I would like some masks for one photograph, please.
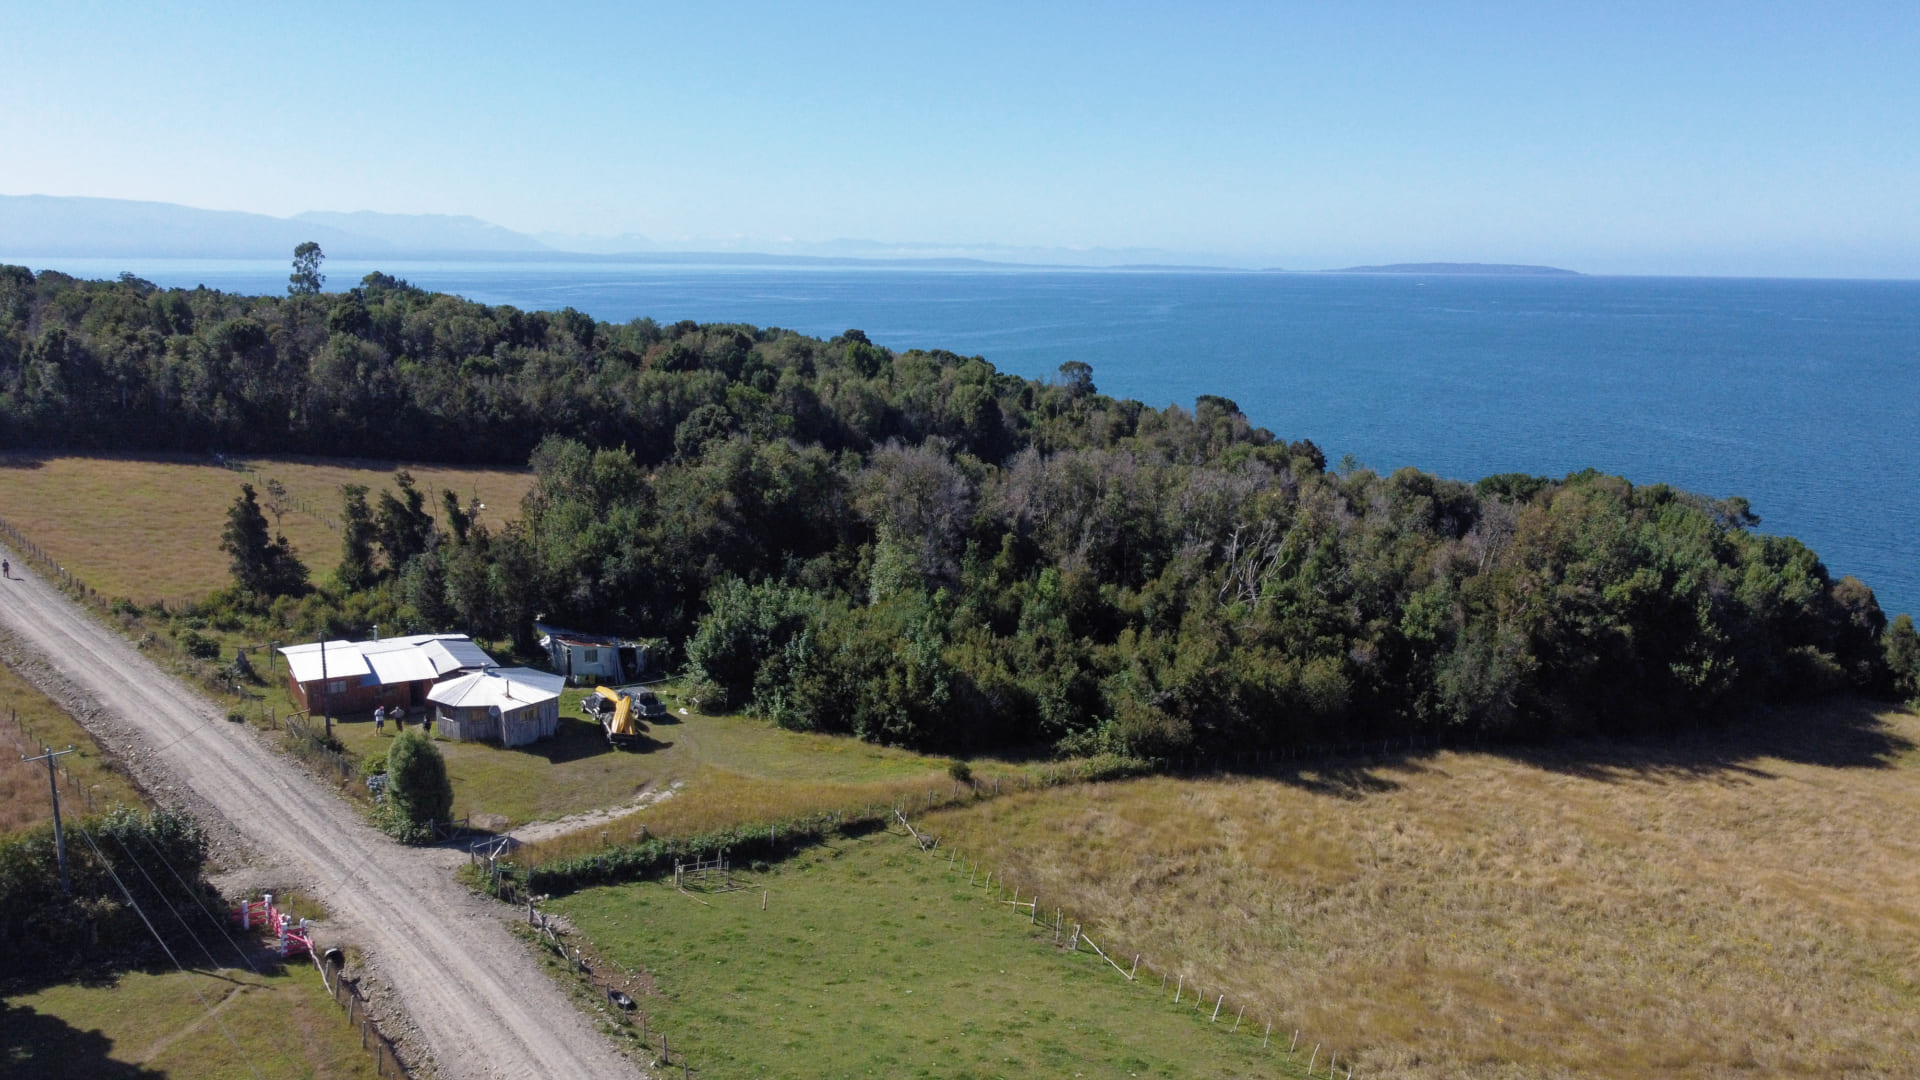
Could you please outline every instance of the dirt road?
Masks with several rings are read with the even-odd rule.
[[[14,559],[12,580],[0,581],[0,623],[115,718],[116,748],[131,728],[135,753],[180,790],[160,792],[162,799],[223,820],[250,848],[286,867],[329,908],[328,932],[362,948],[378,977],[393,989],[441,1078],[601,1078],[639,1075],[538,967],[507,929],[507,910],[470,894],[451,877],[463,854],[398,846],[360,820],[336,795],[263,746],[248,726],[229,723],[211,702],[157,668],[124,639],[94,621]]]

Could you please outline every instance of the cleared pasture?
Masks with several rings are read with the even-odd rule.
[[[1191,988],[1178,1006],[1155,979],[1129,983],[1084,945],[1076,952],[1055,943],[1052,924],[1037,925],[948,868],[945,857],[923,855],[906,836],[881,833],[815,847],[765,872],[735,875],[739,891],[682,893],[660,882],[588,890],[550,904],[592,940],[597,955],[646,972],[638,1006],[645,1011],[656,1051],[661,1031],[697,1074],[746,1078],[926,1077],[961,1080],[1007,1077],[1255,1077],[1301,1075],[1308,1060],[1304,1048],[1289,1064],[1284,1034],[1262,1046],[1263,1030],[1195,1010]]]
[[[407,468],[438,518],[441,490],[452,490],[463,503],[474,497],[486,506],[478,520],[493,527],[518,517],[520,501],[532,483],[531,473],[354,460],[253,458],[240,462],[255,472],[237,472],[207,458],[42,455],[17,452],[0,455],[0,514],[59,563],[101,594],[140,601],[193,599],[230,584],[227,556],[218,549],[226,512],[244,483],[252,483],[265,506],[264,478],[277,478],[289,491],[289,507],[278,523],[316,579],[329,575],[339,560],[340,538],[336,529],[342,484],[367,484],[372,499],[391,488],[395,469]]]
[[[67,814],[86,814],[90,805],[102,811],[120,802],[135,807],[145,802],[126,776],[108,766],[97,743],[65,710],[6,666],[0,664],[0,836],[20,832],[51,820],[52,806],[45,763],[26,764],[20,758],[39,755],[45,745],[58,750],[73,745],[75,752],[56,759],[61,768],[55,775]]]
[[[1154,778],[1019,794],[928,817],[924,825],[966,854],[1079,913],[1094,932],[1173,970],[1355,1054],[1356,1077],[1581,1077],[1920,1076],[1920,715],[1854,703],[1783,711],[1755,729],[1650,744],[1584,743],[1541,754],[1443,753],[1333,764],[1317,769],[1203,779]]]

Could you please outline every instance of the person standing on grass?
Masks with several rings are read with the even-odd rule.
[[[386,716],[386,710],[384,706],[377,706],[374,712],[374,720],[377,734],[383,733]]]

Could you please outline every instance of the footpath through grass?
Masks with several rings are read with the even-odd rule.
[[[586,890],[547,905],[570,918],[603,957],[650,974],[655,992],[640,996],[657,1047],[658,1032],[703,1075],[741,1078],[996,1077],[1262,1077],[1302,1073],[1305,1054],[1289,1065],[1284,1034],[1262,1048],[1263,1030],[1245,1022],[1233,1033],[1232,1009],[1216,1023],[1194,1009],[1191,987],[1178,1007],[1156,977],[1130,983],[1090,950],[1068,951],[1055,945],[1051,913],[1041,926],[950,870],[945,856],[926,856],[905,836],[880,833],[830,842],[765,871],[735,874],[738,891],[689,895],[660,882]]]
[[[299,965],[264,974],[241,969],[176,972],[131,972],[102,983],[69,983],[7,998],[0,1008],[0,1078],[33,1080],[160,1080],[166,1076],[202,1080],[247,1080],[260,1076],[330,1080],[358,1080],[376,1077],[374,1060],[360,1047],[358,1032],[318,988],[317,975]]]

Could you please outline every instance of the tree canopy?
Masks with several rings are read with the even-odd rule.
[[[662,638],[716,698],[788,726],[935,748],[1039,747],[1173,757],[1417,733],[1523,736],[1644,731],[1749,713],[1759,703],[1834,689],[1890,691],[1915,679],[1911,623],[1888,624],[1865,584],[1832,575],[1803,543],[1757,532],[1751,506],[1586,471],[1559,478],[1504,474],[1464,484],[1408,468],[1382,475],[1258,427],[1226,396],[1160,409],[1100,393],[1084,360],[1046,381],[1008,376],[977,355],[882,348],[855,329],[829,340],[743,325],[596,321],[576,311],[526,312],[426,292],[379,273],[346,292],[255,298],[0,268],[0,445],[114,449],[333,452],[467,463],[528,462],[536,477],[518,521],[492,529],[450,501],[438,521],[409,481],[377,498],[345,492],[342,564],[324,595],[270,609],[290,638],[336,624],[512,634],[528,648],[530,619]],[[255,507],[241,530],[251,575],[266,529]]]

